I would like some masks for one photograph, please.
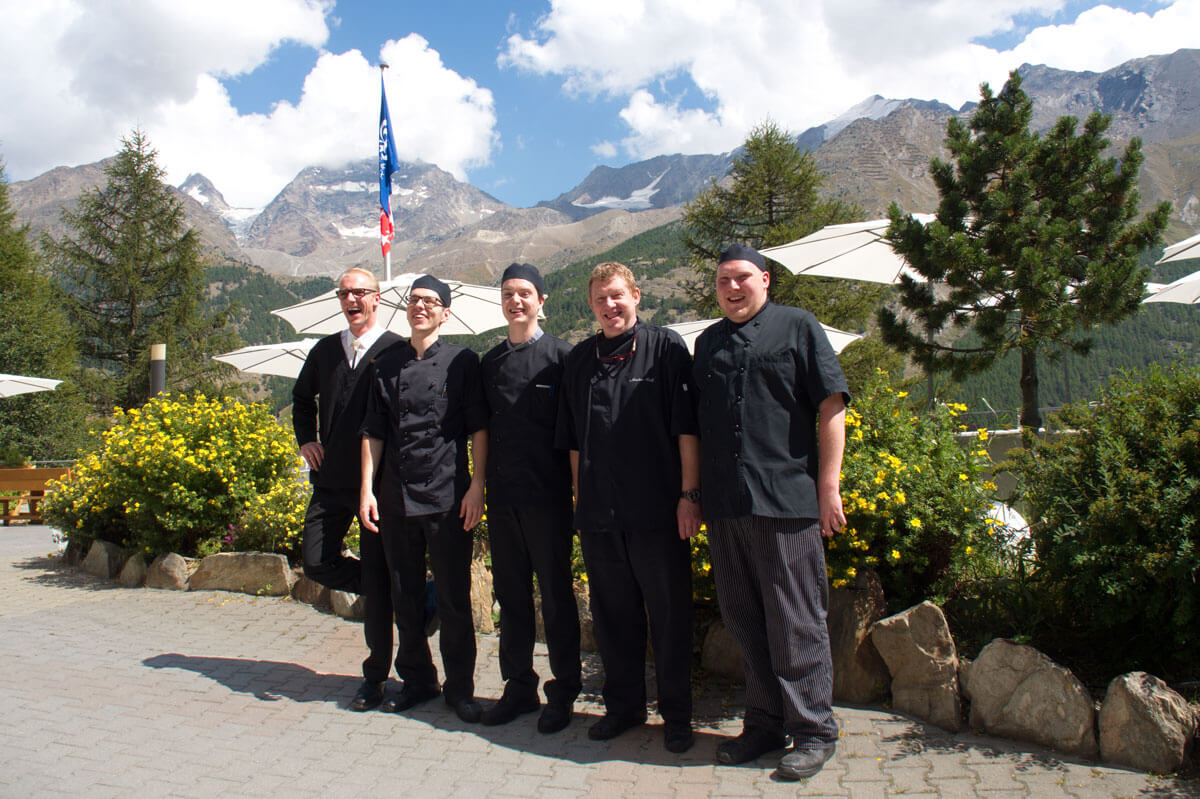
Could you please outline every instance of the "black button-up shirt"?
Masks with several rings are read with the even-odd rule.
[[[629,343],[608,354],[601,334],[585,339],[569,353],[565,367],[556,438],[558,447],[580,451],[575,521],[576,529],[590,532],[674,529],[681,486],[679,435],[697,433],[690,355],[677,332],[638,322]]]
[[[486,473],[488,506],[561,506],[571,501],[571,475],[567,451],[554,448],[555,428],[564,364],[570,345],[561,339],[544,333],[536,338],[515,346],[506,340],[484,355],[481,362],[484,389],[491,415],[488,427],[489,447]]]
[[[701,333],[695,345],[694,377],[698,392],[698,412],[701,431],[701,477],[703,514],[707,520],[756,515],[777,518],[819,518],[816,482],[818,471],[816,420],[821,402],[840,391],[849,403],[849,389],[827,336],[811,312],[768,302],[752,319],[738,326],[724,318]]]
[[[398,510],[411,517],[451,511],[464,495],[469,482],[467,439],[470,434],[487,427],[487,408],[482,389],[478,356],[469,349],[438,339],[418,358],[410,342],[394,348],[376,361],[374,381],[363,426],[363,435],[385,442],[379,494],[380,507]]]

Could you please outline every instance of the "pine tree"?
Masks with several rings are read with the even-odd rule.
[[[17,226],[9,197],[9,188],[0,162],[0,362],[5,373],[70,381],[75,370],[76,356],[73,337],[56,294],[47,278],[41,273],[38,255],[30,242],[27,226]],[[29,394],[0,399],[0,460],[10,463],[30,458],[42,460],[73,457],[83,427],[84,405],[69,381],[54,391]]]
[[[794,138],[769,120],[753,129],[743,146],[743,151],[734,161],[725,181],[715,181],[684,208],[683,236],[697,280],[687,287],[691,298],[701,314],[712,315],[719,313],[715,297],[715,267],[722,247],[736,241],[760,248],[782,245],[829,225],[862,219],[862,211],[855,206],[819,196],[823,180],[810,153],[800,150]],[[771,264],[771,297],[775,302],[808,308],[826,324],[856,328],[878,306],[884,290],[876,286],[830,279],[796,276]]]
[[[57,241],[47,237],[44,246],[51,256],[71,324],[78,334],[80,351],[87,374],[85,389],[98,409],[140,406],[149,396],[149,348],[152,343],[166,343],[168,357],[167,388],[178,391],[214,389],[214,378],[224,370],[208,356],[237,345],[235,335],[225,332],[225,314],[207,314],[204,309],[205,263],[197,233],[187,227],[182,205],[162,181],[163,173],[145,134],[137,129],[123,142],[121,151],[105,169],[107,185],[84,193],[74,210],[63,210],[62,220],[70,231]]]
[[[946,144],[953,161],[932,161],[932,175],[941,199],[936,220],[926,227],[892,205],[888,238],[924,280],[905,279],[900,286],[900,302],[909,313],[903,319],[886,307],[878,314],[885,341],[910,355],[927,369],[951,372],[957,378],[986,369],[1007,351],[1020,352],[1021,425],[1039,427],[1038,355],[1056,358],[1066,351],[1087,353],[1093,328],[1125,318],[1139,309],[1148,270],[1139,265],[1139,253],[1155,244],[1166,225],[1171,204],[1163,202],[1137,221],[1137,177],[1143,160],[1140,139],[1131,139],[1120,160],[1105,155],[1110,118],[1095,112],[1077,133],[1077,119],[1063,116],[1045,136],[1029,130],[1034,104],[1021,89],[1020,76],[1014,71],[997,97],[983,84],[981,103],[967,125],[955,118],[948,122]],[[949,338],[965,330],[974,335]]]

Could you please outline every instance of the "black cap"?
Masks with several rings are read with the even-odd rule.
[[[542,276],[537,268],[530,264],[526,263],[512,263],[504,270],[501,280],[501,286],[506,281],[510,279],[520,279],[529,281],[535,288],[540,296],[545,296],[545,288]]]
[[[437,294],[445,307],[449,308],[451,304],[451,290],[448,285],[435,277],[431,275],[422,275],[412,282],[410,290],[420,288],[430,290]]]
[[[762,255],[755,249],[747,245],[740,243],[734,243],[726,246],[721,252],[718,261],[718,266],[723,262],[739,260],[749,262],[757,266],[761,271],[766,271],[765,261]]]

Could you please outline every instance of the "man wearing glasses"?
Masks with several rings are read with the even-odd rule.
[[[302,540],[303,565],[306,576],[331,589],[362,593],[359,560],[343,554],[345,536],[359,507],[361,449],[360,434],[370,383],[368,377],[370,361],[402,339],[376,323],[376,310],[380,300],[378,282],[371,272],[353,267],[341,275],[338,281],[337,295],[349,328],[318,340],[307,357],[293,388],[293,424],[301,455],[309,467],[313,492],[305,517]],[[383,701],[364,684],[350,705],[353,710],[365,710]]]
[[[383,700],[382,710],[400,713],[441,694],[463,722],[478,722],[482,711],[474,695],[475,635],[470,606],[471,531],[483,517],[488,415],[481,382],[478,356],[471,350],[439,339],[439,329],[450,317],[451,292],[446,283],[424,274],[411,287],[406,311],[412,338],[377,361],[363,424],[360,517],[364,530],[361,543],[366,614],[364,630],[369,652],[363,675],[381,693],[391,667],[393,616],[399,640],[395,666],[403,687]],[[427,551],[435,580],[445,684],[440,686],[424,629],[425,564]],[[468,469],[468,438],[475,469]]]
[[[589,305],[601,329],[573,349],[566,360],[556,436],[557,446],[569,450],[576,490],[575,526],[578,530],[589,581],[594,626],[605,673],[603,692],[605,715],[588,730],[591,740],[608,740],[645,722],[647,695],[644,673],[648,617],[657,674],[658,710],[664,722],[664,745],[669,752],[685,753],[694,743],[691,721],[692,598],[689,538],[698,532],[700,521],[699,445],[691,381],[691,359],[681,338],[673,331],[640,322],[636,314],[641,295],[629,268],[611,261],[596,266],[588,282]]]

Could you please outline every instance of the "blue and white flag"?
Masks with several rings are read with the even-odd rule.
[[[390,206],[391,180],[392,174],[399,170],[399,162],[393,137],[382,74],[381,75],[381,104],[379,124],[379,200],[381,211],[380,224],[381,246],[384,257],[388,256],[394,231]]]

